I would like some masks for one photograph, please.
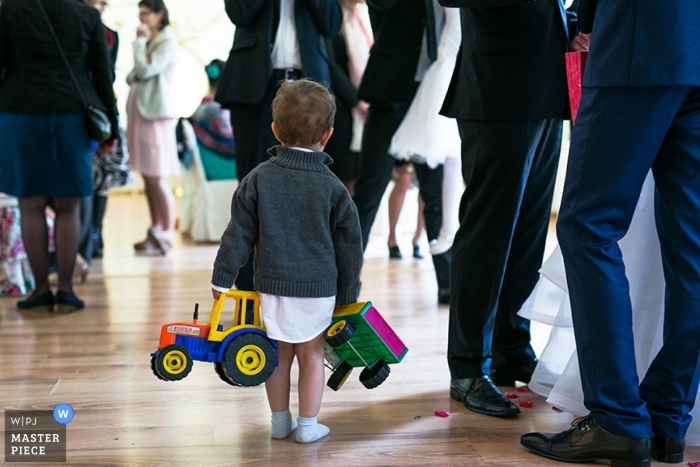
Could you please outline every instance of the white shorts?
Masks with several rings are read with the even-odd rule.
[[[289,343],[299,343],[308,342],[326,330],[331,322],[332,314],[335,307],[335,297],[308,298],[296,297],[287,297],[260,293],[260,305],[262,320],[269,338]]]

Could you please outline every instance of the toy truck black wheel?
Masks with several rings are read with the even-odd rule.
[[[329,378],[327,382],[328,387],[335,391],[339,390],[348,378],[353,368],[348,362],[342,361],[335,369]]]
[[[153,373],[158,379],[163,380],[167,380],[159,374],[156,368],[156,358],[155,356],[151,358],[151,369]]]
[[[384,382],[390,373],[390,368],[383,360],[379,360],[374,366],[365,368],[360,375],[360,381],[367,389],[371,389],[375,388]]]
[[[183,346],[176,344],[172,344],[161,349],[155,357],[155,369],[162,379],[168,381],[175,381],[183,379],[190,373],[193,363],[190,352]]]
[[[332,347],[337,347],[347,342],[354,334],[355,328],[352,322],[341,319],[334,323],[327,329],[325,337],[327,343]]]
[[[266,381],[274,371],[276,359],[275,351],[269,340],[260,334],[248,333],[236,337],[227,345],[222,363],[222,370],[227,379],[240,386],[256,386]]]
[[[221,362],[216,362],[214,363],[215,371],[221,380],[233,386],[241,386],[238,384],[234,381],[230,380],[223,370],[223,363]]]

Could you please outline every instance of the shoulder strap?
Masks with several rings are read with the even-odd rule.
[[[59,52],[75,86],[78,93],[85,109],[89,108],[86,100],[75,75],[70,65],[63,49],[61,46],[54,29],[45,10],[41,0],[37,0],[40,9],[46,21],[49,30],[57,47]]]

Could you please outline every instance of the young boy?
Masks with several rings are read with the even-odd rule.
[[[259,165],[243,179],[234,194],[231,206],[231,220],[224,234],[214,265],[212,280],[214,299],[231,288],[239,269],[246,261],[251,250],[255,248],[254,281],[261,298],[261,314],[269,337],[278,340],[278,365],[265,385],[272,414],[271,438],[286,439],[296,428],[295,441],[308,444],[327,435],[330,428],[316,422],[324,389],[324,333],[330,324],[334,305],[357,302],[363,253],[359,220],[355,206],[346,188],[327,166],[333,160],[322,151],[332,133],[336,107],[333,96],[320,84],[304,79],[281,84],[272,105],[272,131],[281,144],[270,149],[271,159]],[[289,410],[291,365],[296,356],[299,367],[298,391],[299,395],[298,427]]]

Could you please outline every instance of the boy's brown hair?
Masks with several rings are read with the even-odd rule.
[[[333,126],[336,109],[335,99],[332,95],[322,84],[306,79],[301,79],[291,82],[282,82],[272,103],[272,117],[277,129],[279,138],[283,144],[308,146],[320,142],[324,133]]]

